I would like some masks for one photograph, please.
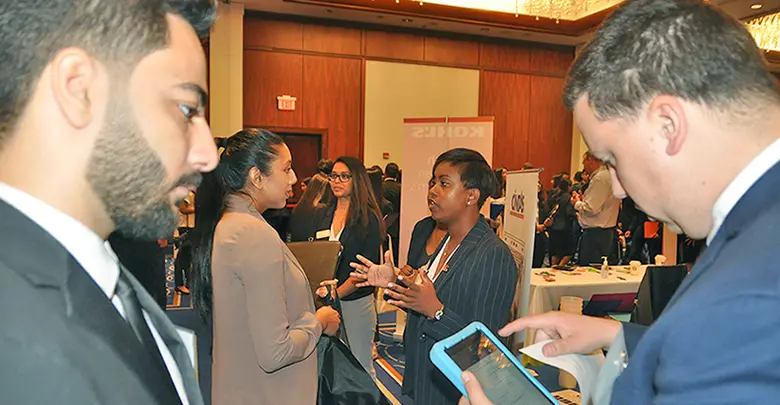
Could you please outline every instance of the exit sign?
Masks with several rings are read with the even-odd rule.
[[[278,105],[278,109],[282,111],[294,111],[296,108],[296,104],[297,98],[287,95],[277,96]]]

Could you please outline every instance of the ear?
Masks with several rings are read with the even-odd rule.
[[[648,108],[648,117],[649,121],[654,127],[654,131],[658,133],[666,142],[666,152],[669,156],[673,156],[679,153],[682,149],[687,137],[687,120],[684,106],[678,98],[666,95],[662,95],[656,97],[650,104]]]
[[[469,189],[467,195],[467,205],[477,205],[478,202],[481,195],[481,193],[479,189]]]
[[[257,167],[254,166],[250,168],[248,181],[252,183],[257,189],[261,189],[264,187],[265,181],[264,177]]]
[[[77,48],[67,48],[57,53],[50,64],[50,84],[53,97],[60,111],[64,117],[73,127],[81,129],[89,125],[94,119],[95,98],[97,98],[95,87],[99,79],[98,75],[99,71],[95,61],[84,50]]]

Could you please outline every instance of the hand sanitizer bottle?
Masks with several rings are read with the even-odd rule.
[[[601,272],[600,273],[602,278],[607,278],[608,276],[608,261],[606,256],[604,256],[602,257],[603,261],[601,268]]]

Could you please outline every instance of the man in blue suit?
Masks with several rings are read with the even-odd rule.
[[[650,328],[587,317],[553,313],[519,319],[503,329],[504,336],[526,328],[537,328],[555,339],[542,350],[547,356],[589,352],[597,348],[626,347],[627,365],[612,386],[610,403],[690,405],[776,403],[780,397],[780,269],[776,256],[780,235],[780,90],[777,80],[767,69],[761,52],[743,24],[709,4],[691,0],[629,0],[609,17],[574,62],[565,84],[564,99],[593,154],[606,162],[613,177],[613,191],[617,197],[631,196],[642,211],[692,238],[707,240],[708,247],[659,318]],[[464,374],[472,405],[488,403],[472,375]]]

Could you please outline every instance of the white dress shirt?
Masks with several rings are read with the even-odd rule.
[[[439,275],[445,271],[449,261],[459,247],[461,245],[456,246],[446,259],[442,266],[442,270],[437,274],[437,270],[441,261],[443,254],[447,247],[449,240],[449,235],[446,239],[442,248],[439,252],[435,258],[425,270],[431,280],[431,281],[435,282]]]
[[[730,212],[744,195],[763,175],[780,161],[780,139],[777,139],[744,167],[742,171],[735,177],[722,193],[716,201],[712,211],[713,226],[707,238],[707,244],[709,245],[717,233]]]
[[[0,198],[36,223],[59,242],[74,258],[84,269],[111,301],[121,316],[125,316],[122,304],[115,292],[120,270],[117,257],[108,243],[88,228],[73,218],[55,209],[42,201],[6,184],[0,182]],[[144,316],[162,356],[183,405],[189,405],[181,373],[171,353],[145,311]]]

